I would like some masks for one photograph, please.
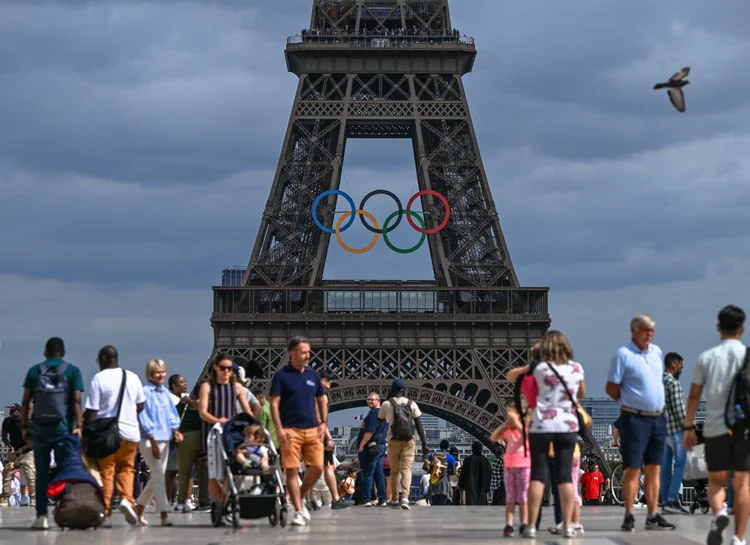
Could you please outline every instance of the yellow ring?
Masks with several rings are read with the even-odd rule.
[[[363,254],[374,248],[378,241],[379,237],[379,233],[375,233],[373,240],[368,246],[360,249],[355,249],[348,246],[344,243],[341,237],[341,228],[343,223],[352,213],[347,210],[340,218],[336,224],[335,235],[336,233],[336,238],[341,247],[348,252],[354,254]],[[356,214],[365,216],[368,219],[373,223],[375,229],[379,229],[379,226],[374,216],[368,212],[363,210],[357,210]]]

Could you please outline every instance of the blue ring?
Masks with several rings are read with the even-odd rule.
[[[330,234],[335,234],[337,230],[328,228],[322,225],[318,219],[316,214],[318,205],[323,198],[331,194],[336,194],[345,198],[350,205],[352,212],[349,220],[346,225],[341,228],[339,232],[345,232],[354,223],[356,216],[356,207],[351,197],[343,191],[337,190],[327,190],[318,196],[313,203],[312,208],[312,218],[317,227],[323,231]]]

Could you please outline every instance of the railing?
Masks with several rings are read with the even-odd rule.
[[[548,288],[448,288],[404,286],[400,289],[390,285],[371,285],[360,286],[330,286],[306,288],[295,287],[283,288],[251,287],[214,287],[214,317],[218,318],[226,314],[280,315],[307,314],[346,315],[366,314],[401,315],[407,314],[449,318],[456,315],[510,315],[540,319],[548,319]]]
[[[464,36],[453,36],[405,35],[401,36],[395,35],[307,35],[296,35],[288,37],[287,44],[296,44],[309,43],[323,45],[345,45],[353,47],[392,48],[399,48],[420,45],[451,44],[475,45],[474,37]]]

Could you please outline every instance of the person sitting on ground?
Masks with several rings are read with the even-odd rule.
[[[243,468],[247,469],[254,468],[260,468],[263,474],[269,474],[273,472],[273,468],[270,467],[269,460],[269,451],[266,445],[266,435],[264,429],[259,425],[255,424],[247,427],[244,432],[246,442],[238,447],[235,456],[238,463],[242,464]]]

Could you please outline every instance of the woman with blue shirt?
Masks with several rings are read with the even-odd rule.
[[[156,359],[147,363],[145,373],[148,384],[144,385],[145,403],[143,411],[139,415],[142,439],[140,443],[140,450],[145,461],[150,469],[150,479],[138,499],[135,509],[140,523],[146,526],[145,511],[152,498],[155,498],[156,508],[161,513],[161,526],[173,526],[168,517],[168,502],[166,492],[165,476],[169,453],[170,441],[181,442],[183,437],[179,431],[180,419],[170,395],[169,389],[164,386],[167,374],[165,361]]]

